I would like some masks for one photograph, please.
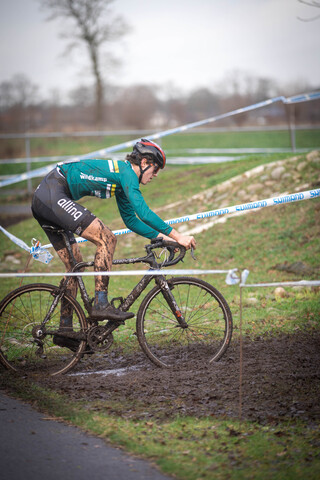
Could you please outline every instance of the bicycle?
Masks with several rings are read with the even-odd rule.
[[[61,281],[59,286],[38,283],[22,286],[9,293],[0,304],[0,362],[7,368],[24,374],[37,373],[45,373],[53,376],[65,373],[75,366],[85,353],[105,352],[111,348],[114,339],[113,332],[120,327],[121,323],[106,319],[105,325],[90,317],[93,300],[89,298],[82,276],[76,276],[84,308],[80,304],[76,299],[66,292],[71,276],[66,276]],[[225,299],[217,289],[203,280],[186,276],[168,278],[164,275],[144,275],[126,298],[119,297],[112,300],[113,304],[119,303],[118,308],[127,312],[149,284],[154,281],[155,285],[144,297],[139,307],[136,318],[136,328],[134,333],[142,350],[151,361],[159,367],[178,367],[181,362],[188,362],[200,355],[205,357],[208,362],[218,361],[226,351],[231,340],[233,326],[231,311]],[[150,271],[172,266],[182,261],[186,253],[186,248],[176,243],[155,239],[145,246],[146,255],[142,257],[114,260],[113,265],[145,263],[150,266]],[[73,265],[72,272],[78,272],[93,266],[93,262],[76,262],[66,233],[62,230],[47,227],[62,235]],[[61,306],[70,310],[73,320],[73,331],[60,332],[60,314]],[[54,340],[58,337],[71,342],[77,339],[75,348],[59,346]],[[168,254],[163,261],[159,262],[160,256],[155,252],[160,248]]]

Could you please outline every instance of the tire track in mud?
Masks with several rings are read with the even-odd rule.
[[[214,364],[207,365],[201,355],[191,364],[185,363],[179,370],[161,369],[152,365],[141,352],[128,356],[114,353],[99,356],[95,355],[85,360],[66,376],[42,379],[40,383],[76,401],[86,399],[88,406],[94,401],[94,409],[107,408],[109,413],[120,415],[125,418],[141,419],[150,417],[162,420],[178,415],[238,417],[239,407],[239,343],[235,340],[220,361]],[[245,339],[243,345],[243,395],[242,418],[257,421],[261,423],[276,422],[287,419],[298,419],[309,422],[319,421],[320,417],[320,347],[320,332],[304,333],[300,332],[294,335],[282,335],[278,337],[264,338],[260,337],[252,341]]]

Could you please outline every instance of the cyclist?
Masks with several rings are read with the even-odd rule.
[[[160,146],[150,140],[142,139],[134,145],[132,153],[126,156],[126,161],[95,159],[72,161],[60,164],[45,177],[35,191],[32,202],[32,213],[42,227],[48,225],[62,227],[67,232],[75,259],[79,262],[82,258],[79,247],[75,240],[74,233],[94,243],[97,247],[94,262],[94,271],[110,271],[116,244],[116,236],[100,219],[76,201],[85,196],[94,196],[105,199],[115,196],[120,214],[126,226],[136,233],[149,239],[161,237],[175,241],[187,248],[196,247],[195,237],[181,234],[166,223],[148,207],[140,191],[139,184],[145,185],[158,175],[159,170],[165,168],[166,156]],[[134,316],[133,313],[121,311],[109,303],[108,296],[109,277],[96,275],[95,280],[95,299],[90,315],[98,320],[107,317],[112,320],[123,321]],[[44,230],[68,272],[71,267],[68,252],[60,235]],[[72,329],[72,312],[61,309],[60,328]],[[69,284],[69,294],[76,296],[77,284],[73,277]]]

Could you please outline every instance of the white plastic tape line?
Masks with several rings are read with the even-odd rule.
[[[6,230],[0,225],[0,230],[14,243],[18,246],[22,248],[32,255],[34,259],[46,264],[50,263],[53,258],[53,256],[46,248],[42,247],[40,242],[35,239],[32,239],[32,246],[30,247],[23,241]]]
[[[23,249],[30,253],[30,247],[23,241],[6,230],[1,226],[0,225],[0,230],[14,243]]]
[[[200,220],[217,216],[220,216],[239,211],[251,210],[288,203],[320,197],[320,189],[316,189],[292,194],[282,195],[254,202],[251,202],[209,211],[171,219],[165,221],[167,224],[172,225],[186,222],[194,220]],[[124,235],[122,234],[132,233],[132,230],[128,229],[118,230],[112,232],[116,235]],[[77,240],[79,243],[88,241],[80,236]],[[40,248],[48,248],[52,247],[52,244],[47,244]]]
[[[228,214],[239,211],[259,209],[264,207],[284,204],[304,200],[316,198],[320,197],[320,189],[308,191],[274,197],[260,201],[247,203],[210,211],[195,214],[188,216],[180,217],[168,220],[165,222],[171,225],[185,222],[193,220],[199,220]],[[35,259],[43,262],[44,263],[49,263],[53,256],[46,250],[52,247],[52,245],[48,244],[41,246],[40,241],[35,248],[34,244],[30,249],[23,241],[16,237],[0,226],[1,231],[11,239],[15,244],[28,251]],[[133,232],[128,229],[123,229],[121,230],[112,231],[116,235],[128,234]],[[81,237],[77,238],[78,243],[86,242],[87,240]]]
[[[285,104],[290,104],[313,100],[320,98],[320,92],[312,92],[287,98],[280,96],[260,102],[213,117],[208,118],[203,120],[187,124],[171,129],[147,136],[149,140],[155,140],[170,135],[183,132],[193,128],[197,127],[223,119],[239,114],[261,108],[281,101]],[[83,159],[95,158],[104,156],[108,153],[114,152],[131,147],[141,138],[138,138],[133,140],[102,149],[83,155],[74,157],[67,161],[75,161]],[[43,176],[49,172],[53,167],[47,166],[6,180],[0,181],[0,188],[29,178]]]
[[[320,92],[310,92],[312,93],[300,94],[302,95],[297,95],[290,97],[286,98],[284,103],[292,104],[295,103],[299,103],[301,102],[314,100],[320,98]]]
[[[311,281],[304,280],[300,280],[302,281],[282,282],[265,283],[251,284],[245,284],[245,282],[241,283],[240,282],[240,287],[244,288],[245,287],[249,288],[254,287],[267,287],[288,286],[320,286],[320,280],[309,280]]]
[[[117,271],[82,272],[68,273],[62,272],[40,273],[0,273],[0,278],[9,278],[32,277],[58,277],[71,276],[75,277],[82,276],[80,277],[89,276],[130,276],[141,276],[149,275],[147,276],[162,275],[196,275],[227,274],[225,281],[227,285],[233,285],[239,283],[240,279],[236,274],[237,269],[227,270],[208,270],[188,269],[184,270],[178,269],[164,270],[139,270]]]

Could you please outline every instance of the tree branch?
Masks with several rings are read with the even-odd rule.
[[[303,4],[311,7],[320,8],[320,2],[315,0],[310,1],[312,2],[305,0],[298,0],[299,2]],[[305,18],[297,17],[299,21],[308,22],[316,20],[320,18],[320,14],[310,18]]]

